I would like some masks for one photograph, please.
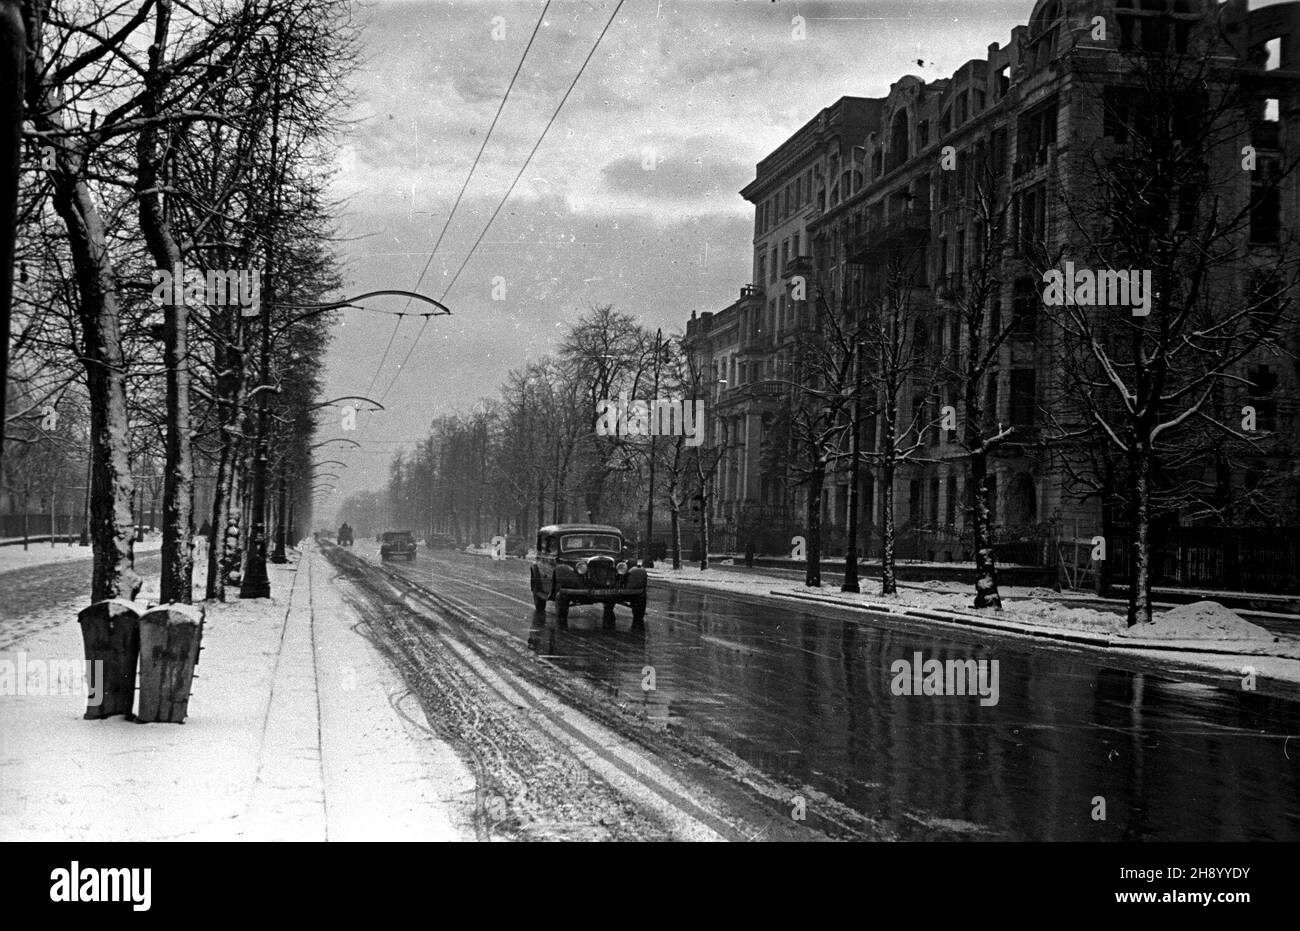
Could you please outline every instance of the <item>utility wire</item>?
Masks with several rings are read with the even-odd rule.
[[[455,276],[444,291],[440,300],[444,300],[460,276],[516,186],[547,134],[599,46],[625,1],[619,0],[617,4],[577,73],[547,123],[542,133],[515,177],[506,193],[498,204],[487,223],[462,263]]]
[[[455,215],[518,78],[525,60],[544,21],[552,0],[547,0],[530,36],[499,105],[449,213],[412,291],[417,291],[423,281]],[[426,317],[394,376],[381,396],[380,403],[386,398],[418,345],[431,318]],[[380,362],[386,361],[387,350]],[[408,308],[411,302],[408,298]]]
[[[451,281],[444,290],[439,300],[444,301],[479,246],[515,188],[546,136],[598,48],[621,8],[625,0],[618,0],[617,4],[576,74],[520,169],[456,272]],[[380,399],[381,403],[400,376],[406,364],[414,350],[425,327],[422,326],[405,359]]]
[[[552,0],[547,0],[530,36],[504,94],[467,175],[459,191],[430,254],[415,285],[411,290],[417,291],[427,273],[450,224],[460,205],[464,194],[472,178],[520,73],[525,60],[542,25]]]

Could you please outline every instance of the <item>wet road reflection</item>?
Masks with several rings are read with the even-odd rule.
[[[567,629],[556,625],[553,609],[536,616],[528,599],[526,563],[456,556],[424,556],[418,563],[396,567],[526,640],[540,656],[615,690],[622,701],[641,703],[647,716],[697,731],[759,768],[832,797],[909,838],[946,837],[1059,840],[1300,840],[1300,705],[1242,690],[1221,689],[1113,668],[1067,650],[979,640],[978,635],[900,626],[896,620],[826,616],[709,593],[653,586],[644,629],[631,629],[630,613],[620,607],[615,630],[604,629],[599,606],[573,608]],[[919,653],[926,659],[998,661],[998,704],[985,707],[975,695],[894,695],[890,665]],[[1093,819],[1104,798],[1105,821]]]

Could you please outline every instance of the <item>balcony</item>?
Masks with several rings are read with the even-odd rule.
[[[785,383],[772,379],[762,379],[732,388],[724,388],[719,391],[715,403],[718,408],[725,408],[731,405],[746,402],[774,400],[782,397],[787,389]]]
[[[812,275],[814,270],[812,257],[807,255],[801,255],[789,259],[782,268],[781,274],[782,280],[788,280],[795,276],[803,276],[807,281]]]
[[[931,226],[931,213],[928,206],[914,204],[890,214],[882,223],[871,224],[862,232],[850,238],[845,244],[850,260],[862,261],[870,253],[893,251],[905,246],[923,243],[929,239]]]

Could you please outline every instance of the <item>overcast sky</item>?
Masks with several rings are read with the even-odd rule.
[[[382,399],[386,412],[360,415],[356,432],[341,434],[323,410],[321,438],[342,434],[363,442],[363,450],[327,450],[347,463],[339,494],[382,486],[390,452],[423,436],[433,418],[494,394],[509,370],[553,350],[565,327],[591,305],[610,304],[668,332],[681,332],[692,310],[720,310],[749,279],[753,210],[737,193],[753,176],[755,164],[824,107],[845,95],[882,97],[902,74],[944,78],[1028,19],[1033,0],[862,0],[828,3],[751,0],[627,0],[501,213],[446,298],[455,315],[432,320],[399,375],[422,321],[404,320],[385,358],[395,318],[352,310],[336,333],[326,369],[328,397],[359,394]],[[480,0],[381,0],[364,12],[364,65],[354,80],[356,128],[339,151],[335,192],[345,205],[340,223],[347,284],[353,294],[385,287],[414,288],[536,23],[545,0],[497,3]],[[459,209],[418,290],[440,298],[535,143],[613,9],[616,0],[554,0]],[[793,39],[791,21],[797,14],[806,20],[806,39]],[[390,297],[369,305],[400,311],[406,302]],[[492,300],[493,278],[504,278],[505,300]],[[656,170],[642,169],[647,149],[655,154]]]

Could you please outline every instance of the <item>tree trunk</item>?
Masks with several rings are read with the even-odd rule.
[[[825,481],[825,468],[819,462],[818,467],[811,472],[806,510],[807,524],[806,555],[806,571],[805,586],[810,587],[820,587],[821,583],[821,504],[822,491]]]
[[[1133,472],[1132,498],[1133,530],[1131,546],[1132,564],[1127,622],[1129,627],[1152,623],[1151,583],[1150,494],[1151,464],[1151,454],[1148,446],[1140,443],[1135,445],[1130,460]]]
[[[711,496],[702,490],[700,507],[701,519],[701,555],[700,568],[702,572],[709,568],[709,552],[711,543],[710,536],[710,511],[709,511]]]
[[[675,499],[670,498],[669,504],[670,512],[670,529],[672,544],[672,568],[679,571],[682,567],[680,520],[680,507]]]
[[[65,151],[60,157],[60,170],[55,171],[53,203],[67,229],[79,295],[77,311],[81,329],[89,399],[92,465],[91,536],[94,551],[91,602],[115,598],[135,599],[144,581],[133,570],[133,480],[128,456],[130,432],[127,410],[125,361],[122,352],[119,311],[115,279],[105,229],[87,184],[77,177],[81,166]]]
[[[842,591],[848,593],[860,593],[858,558],[858,536],[859,532],[861,452],[860,446],[861,438],[862,357],[863,349],[860,337],[854,347],[854,368],[855,378],[854,399],[852,407],[852,423],[850,477],[848,489],[848,501],[847,528],[848,538],[845,556],[845,570]]]
[[[5,91],[0,103],[0,399],[7,399],[8,350],[12,302],[14,257],[21,158],[24,83],[25,79],[27,39],[25,27],[18,0],[5,0],[0,5],[0,71],[3,75]],[[0,462],[3,458],[5,421],[0,415]]]
[[[987,456],[981,449],[970,455],[970,479],[972,483],[972,506],[973,541],[976,569],[976,595],[974,605],[976,609],[991,608],[1001,611],[1002,606],[998,589],[992,538],[992,518],[987,485]]]
[[[897,595],[895,564],[895,533],[894,494],[895,465],[891,456],[881,462],[881,595]]]
[[[183,280],[164,304],[164,352],[166,408],[166,432],[160,596],[161,603],[192,603],[193,555],[193,464],[191,440],[188,310],[184,297],[175,301],[177,291],[184,291]],[[158,188],[165,183],[157,123],[147,123],[138,135],[136,149],[138,170],[136,188],[142,234],[156,267],[179,274],[183,257],[171,229]],[[149,66],[142,112],[146,118],[157,117],[165,79],[161,72],[167,48],[171,11],[171,0],[159,0],[153,43],[148,50]],[[155,519],[151,500],[151,526]]]

